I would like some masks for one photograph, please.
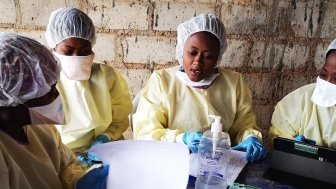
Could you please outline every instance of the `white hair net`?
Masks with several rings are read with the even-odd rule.
[[[204,13],[178,25],[177,32],[176,58],[181,66],[183,66],[183,49],[186,41],[188,37],[195,33],[204,31],[209,32],[218,38],[218,39],[220,43],[220,51],[217,63],[218,65],[221,61],[221,58],[227,47],[227,44],[225,36],[225,29],[224,25],[221,21],[220,19],[213,15],[209,14],[204,14]]]
[[[336,39],[334,39],[329,45],[325,53],[325,57],[327,57],[327,56],[329,52],[329,51],[334,50],[336,50]]]
[[[54,57],[48,49],[38,42],[32,39],[13,33],[0,33],[0,107],[9,106],[15,106],[23,103],[29,100],[43,96],[50,91],[51,87],[59,78],[60,69]]]
[[[57,44],[66,39],[74,37],[79,38],[90,41],[92,48],[96,41],[96,37],[95,28],[93,24],[91,19],[85,13],[78,9],[74,8],[66,7],[68,8],[61,8],[56,10],[51,13],[45,34],[46,39],[47,43],[50,48],[55,48]]]

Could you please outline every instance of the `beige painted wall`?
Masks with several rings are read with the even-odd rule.
[[[131,94],[135,95],[144,85],[153,70],[167,67],[178,64],[175,59],[176,28],[179,23],[203,12],[215,14],[221,18],[227,29],[227,35],[229,46],[220,65],[242,73],[250,86],[254,102],[254,108],[260,125],[266,135],[270,124],[270,119],[275,104],[288,93],[301,86],[315,81],[317,71],[324,63],[323,53],[330,41],[335,37],[336,27],[336,2],[332,0],[179,0],[140,0],[136,1],[124,0],[57,0],[0,0],[0,31],[17,32],[34,38],[45,44],[44,32],[50,12],[60,7],[67,6],[73,6],[81,9],[89,15],[93,20],[98,32],[97,43],[94,48],[97,60],[105,62],[119,69],[128,81]]]

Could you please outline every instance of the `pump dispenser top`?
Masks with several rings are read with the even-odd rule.
[[[209,117],[211,117],[215,119],[215,120],[211,125],[211,131],[213,134],[213,150],[215,151],[216,148],[219,140],[220,140],[220,135],[222,131],[222,125],[220,121],[221,117],[219,116],[213,115],[209,115]]]
[[[209,117],[214,118],[215,121],[211,124],[211,132],[216,133],[221,133],[222,131],[222,125],[220,121],[221,117],[219,116],[213,115],[209,115]]]

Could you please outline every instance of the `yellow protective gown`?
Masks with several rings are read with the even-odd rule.
[[[256,124],[256,120],[252,108],[252,102],[249,90],[242,77],[241,74],[223,69],[219,69],[219,75],[211,86],[206,89],[193,88],[185,85],[176,77],[175,72],[180,67],[174,67],[166,69],[155,71],[151,76],[147,84],[144,89],[144,93],[139,102],[136,113],[133,115],[134,139],[156,140],[174,142],[176,141],[176,136],[180,133],[188,131],[203,131],[210,128],[211,121],[207,115],[216,115],[222,117],[223,131],[229,132],[233,144],[238,144],[250,135],[254,135],[261,140],[261,134]]]
[[[33,126],[27,126],[27,135],[29,143],[28,145],[22,145],[5,133],[0,130],[0,189],[7,189],[69,189],[74,188],[75,182],[86,172],[76,165],[76,160],[74,155],[71,150],[66,147],[62,142],[59,134],[53,125],[35,125]]]
[[[70,80],[65,75],[61,74],[60,80],[57,85],[57,88],[61,94],[63,106],[65,113],[67,125],[56,125],[62,137],[63,142],[71,149],[88,146],[93,142],[93,140],[97,135],[104,134],[108,135],[112,140],[116,140],[120,138],[129,125],[128,115],[132,110],[132,103],[127,84],[119,72],[115,69],[109,66],[95,62],[92,67],[92,72],[89,80],[81,81]]]
[[[315,104],[311,101],[311,97],[313,93],[315,87],[315,83],[301,87],[289,94],[285,97],[276,105],[275,110],[272,117],[272,125],[270,129],[270,144],[273,144],[274,137],[278,136],[291,139],[298,135],[302,135],[309,139],[315,140],[317,144],[327,147],[336,148],[336,106],[328,107],[322,107]]]

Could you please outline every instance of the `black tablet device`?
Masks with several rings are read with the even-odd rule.
[[[274,146],[271,159],[270,168],[265,172],[264,176],[265,178],[281,182],[301,188],[336,188],[336,149],[327,148],[321,146],[308,144],[284,138],[278,137],[274,139]]]

